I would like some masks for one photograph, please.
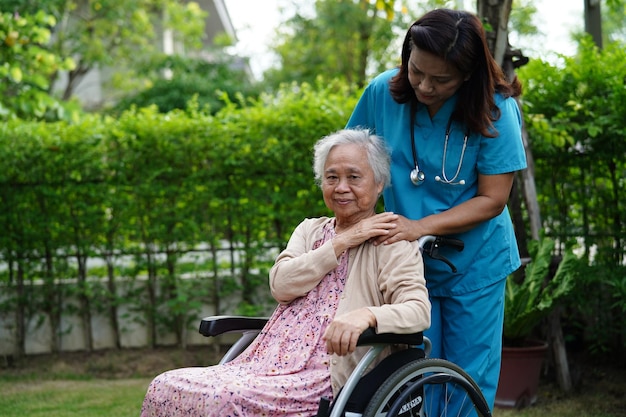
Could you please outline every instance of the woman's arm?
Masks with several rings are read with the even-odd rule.
[[[279,303],[287,303],[306,294],[317,285],[326,274],[337,266],[340,255],[347,250],[357,246],[370,239],[388,234],[388,230],[395,227],[393,221],[399,217],[392,213],[380,213],[363,219],[346,229],[338,232],[332,240],[327,241],[317,249],[310,250],[315,238],[311,237],[321,228],[323,223],[318,220],[308,220],[300,224],[293,233],[286,248],[278,257],[270,272],[270,288],[273,296]],[[323,236],[319,232],[319,237]]]
[[[345,292],[349,292],[349,300],[343,300],[340,310],[324,334],[328,351],[341,356],[351,353],[356,349],[356,343],[360,334],[368,327],[375,327],[378,333],[410,333],[424,330],[430,326],[430,304],[424,274],[422,257],[416,242],[401,242],[393,246],[381,246],[366,254],[370,257],[377,256],[377,261],[373,263],[366,262],[362,257],[360,265],[354,265],[347,285],[351,285],[349,290],[346,286]],[[372,265],[378,265],[377,270],[373,270]]]
[[[443,212],[427,216],[418,220],[410,220],[402,216],[395,220],[397,227],[390,230],[389,237],[377,239],[377,244],[383,243],[388,244],[403,240],[414,241],[425,235],[446,235],[460,233],[470,230],[478,224],[496,217],[505,209],[511,190],[514,178],[514,172],[495,175],[488,175],[478,174],[478,187],[476,196],[462,203]]]
[[[323,226],[318,226],[319,220],[304,220],[294,231],[289,240],[286,249],[281,252],[269,272],[269,282],[272,295],[280,304],[286,304],[297,298],[305,295],[316,286],[327,273],[339,264],[331,241],[327,241],[317,249],[312,249],[315,231]]]

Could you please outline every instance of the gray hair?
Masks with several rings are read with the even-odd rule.
[[[348,144],[355,144],[360,146],[366,150],[369,163],[374,173],[375,182],[386,187],[390,185],[390,154],[388,149],[382,138],[373,134],[367,129],[356,128],[354,129],[343,129],[324,137],[317,142],[314,147],[314,157],[313,168],[316,184],[321,185],[324,172],[324,168],[330,151],[336,146]]]

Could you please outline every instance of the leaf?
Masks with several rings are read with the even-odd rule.
[[[22,71],[19,67],[13,66],[10,69],[9,73],[10,77],[13,81],[17,83],[21,83],[22,81],[23,76]]]
[[[573,287],[576,273],[577,258],[570,247],[566,250],[554,276],[546,282],[550,269],[555,242],[551,238],[544,237],[538,241],[531,241],[528,248],[532,259],[525,269],[525,277],[521,283],[516,283],[513,277],[509,277],[506,284],[505,301],[504,336],[508,340],[523,339],[530,335],[544,317],[550,313],[557,302],[569,293]]]

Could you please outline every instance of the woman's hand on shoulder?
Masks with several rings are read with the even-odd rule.
[[[385,239],[397,226],[396,220],[401,217],[394,213],[387,212],[374,215],[361,220],[347,229],[339,232],[333,239],[333,246],[337,255],[339,255],[349,248],[355,247],[371,239]]]
[[[428,234],[421,226],[421,222],[412,220],[400,215],[397,215],[397,219],[394,221],[395,227],[389,229],[387,234],[376,237],[372,242],[376,245],[394,243],[403,240],[410,241],[414,241],[426,234]]]

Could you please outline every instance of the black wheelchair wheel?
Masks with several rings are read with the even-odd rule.
[[[462,417],[468,416],[491,417],[491,412],[478,386],[468,374],[456,365],[443,359],[428,358],[414,361],[394,372],[380,387],[374,395],[363,413],[363,417]]]

